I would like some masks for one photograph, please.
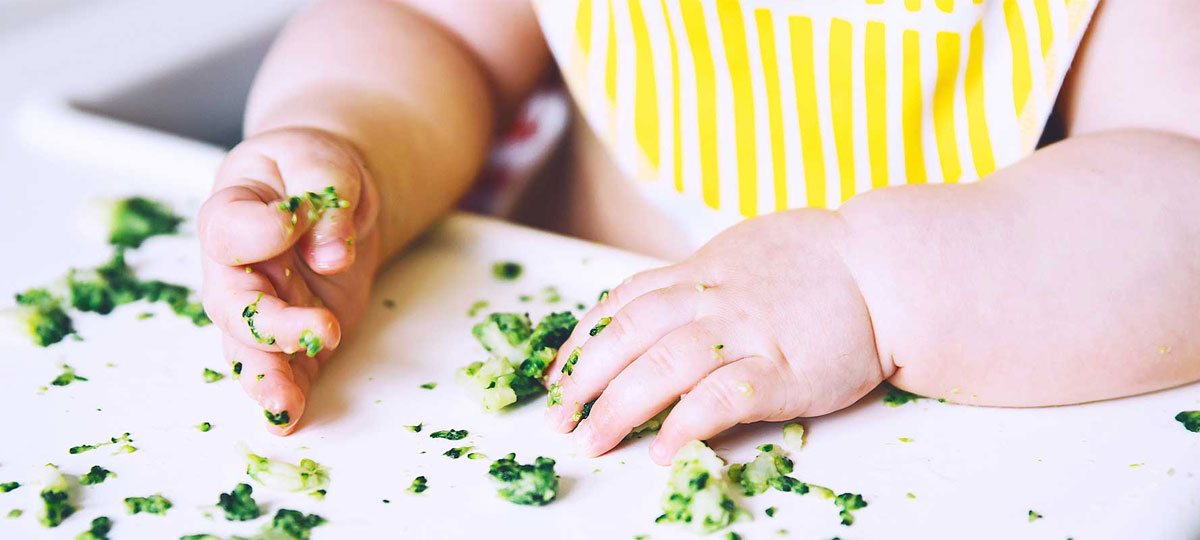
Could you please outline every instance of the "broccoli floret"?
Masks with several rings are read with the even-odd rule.
[[[290,423],[290,416],[288,411],[284,410],[277,413],[273,413],[269,410],[264,409],[264,415],[271,425],[282,426]]]
[[[254,519],[261,515],[260,509],[252,496],[253,489],[249,484],[240,483],[229,493],[220,493],[217,506],[224,511],[225,517],[228,521],[246,521]]]
[[[589,331],[589,336],[595,336],[607,327],[611,322],[611,317],[602,317]]]
[[[72,515],[76,509],[69,501],[68,485],[66,479],[54,464],[48,464],[44,467],[41,482],[41,490],[39,494],[43,504],[38,510],[38,520],[44,527],[53,528],[61,524],[63,520]]]
[[[155,235],[175,234],[183,220],[162,203],[141,197],[132,197],[115,202],[112,207],[109,243],[120,247],[137,248],[147,239]]]
[[[578,320],[569,311],[549,314],[534,328],[527,315],[515,313],[493,313],[473,328],[472,333],[489,353],[489,358],[483,362],[475,362],[459,370],[456,375],[458,382],[477,396],[486,410],[494,411],[541,391],[546,369],[556,356],[558,347],[567,339]]]
[[[310,330],[304,330],[301,334],[298,342],[300,347],[305,350],[306,357],[314,357],[322,350],[323,346],[320,337]]]
[[[473,446],[465,446],[463,447],[459,447],[451,448],[442,454],[453,459],[457,459],[469,451]]]
[[[864,500],[860,494],[848,493],[842,493],[835,498],[835,505],[840,508],[839,515],[841,518],[841,525],[849,526],[854,523],[854,517],[851,512],[868,506],[867,502]]]
[[[897,407],[906,403],[915,401],[925,397],[913,393],[902,390],[884,382],[887,387],[887,391],[883,398],[883,403],[889,407]]]
[[[793,451],[799,451],[804,445],[804,438],[805,430],[803,425],[798,423],[789,423],[783,426],[783,440],[786,446]]]
[[[559,481],[554,469],[555,462],[552,458],[540,457],[536,458],[533,464],[518,464],[515,459],[515,454],[511,453],[506,456],[493,462],[489,468],[489,474],[498,484],[498,494],[503,498],[516,504],[545,506],[556,498]]]
[[[213,383],[218,381],[224,378],[224,374],[208,368],[204,368],[203,374],[203,378],[206,383]]]
[[[1200,432],[1200,411],[1181,411],[1173,418],[1182,424],[1185,429],[1192,432]]]
[[[72,269],[68,274],[67,281],[72,306],[82,311],[108,314],[117,306],[144,299],[150,302],[164,302],[178,315],[188,319],[197,326],[204,326],[211,323],[200,303],[193,300],[194,294],[188,287],[156,280],[141,282],[135,275],[124,259],[124,251],[118,248],[111,259],[100,267],[89,270]]]
[[[129,514],[136,514],[144,512],[149,514],[164,515],[173,506],[171,502],[160,494],[155,494],[145,497],[129,497],[124,499],[125,506]]]
[[[759,453],[754,460],[746,464],[737,464],[730,466],[728,473],[731,480],[739,484],[742,488],[744,495],[751,496],[763,493],[770,487],[786,485],[788,482],[780,480],[793,471],[793,463],[777,445],[767,444],[758,447]]]
[[[62,373],[52,380],[50,384],[54,386],[66,386],[75,381],[79,381],[88,382],[87,378],[77,375],[75,369],[68,365],[61,364]]]
[[[0,493],[5,493],[10,492],[20,487],[22,485],[18,482],[15,481],[11,482],[0,483]]]
[[[93,465],[88,472],[80,477],[80,485],[92,485],[101,483],[110,477],[116,477],[116,474],[98,465]]]
[[[1028,521],[1031,523],[1044,517],[1041,514],[1036,512],[1033,510],[1028,510]]]
[[[258,312],[257,305],[264,295],[260,292],[253,302],[244,307],[242,314],[243,320],[247,326],[251,335],[258,343],[268,345],[273,345],[276,341],[274,336],[265,336],[259,333],[255,326],[254,319]]]
[[[309,540],[312,529],[326,522],[324,518],[315,514],[305,514],[298,511],[287,509],[279,509],[273,518],[270,528],[267,532],[284,535],[284,537],[296,540]]]
[[[111,519],[103,515],[92,520],[89,530],[78,535],[75,540],[109,540],[108,534],[111,530],[113,525]]]
[[[678,451],[673,462],[667,487],[662,500],[663,514],[656,519],[656,523],[682,523],[701,533],[710,533],[721,529],[747,514],[737,506],[731,495],[732,486],[722,471],[724,463],[707,445],[699,441],[691,441]]]
[[[252,453],[247,453],[247,475],[259,484],[274,490],[294,492],[315,490],[327,487],[330,481],[328,469],[309,459],[302,459],[298,466],[256,455]]]
[[[8,312],[8,316],[19,327],[28,334],[36,345],[46,347],[62,341],[65,337],[75,333],[72,320],[62,306],[62,300],[44,289],[29,289],[14,296],[18,307]]]
[[[464,438],[470,433],[466,430],[449,429],[451,430],[442,430],[431,433],[429,437],[434,439],[439,438],[456,441]]]
[[[141,283],[141,290],[146,300],[150,302],[157,302],[161,301],[167,304],[175,314],[189,320],[197,327],[203,327],[211,323],[211,319],[207,315],[201,303],[193,300],[194,294],[188,287],[155,280]]]
[[[85,444],[72,447],[68,450],[70,454],[77,454],[93,450],[100,447],[105,446],[122,443],[131,443],[133,440],[128,432],[119,436],[111,437],[108,441],[92,444]]]
[[[421,493],[428,489],[427,480],[425,476],[418,476],[413,479],[408,491],[412,493],[417,494]]]
[[[492,267],[492,274],[496,279],[504,281],[512,281],[519,278],[523,271],[522,265],[518,263],[509,261],[495,262]]]

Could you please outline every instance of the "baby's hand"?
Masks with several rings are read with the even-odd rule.
[[[199,213],[199,231],[203,252],[205,310],[223,332],[223,351],[246,392],[268,412],[269,431],[282,435],[291,431],[304,412],[306,395],[320,365],[339,344],[344,329],[356,322],[368,298],[370,283],[379,258],[378,230],[375,226],[378,194],[354,147],[335,136],[318,130],[283,129],[251,137],[231,151],[218,172],[212,193]]]
[[[752,219],[727,230],[683,263],[638,274],[611,291],[607,298],[585,315],[551,367],[550,381],[559,385],[561,405],[550,406],[546,417],[553,427],[566,433],[576,426],[580,406],[595,400],[589,416],[575,430],[577,448],[586,455],[599,455],[615,446],[635,427],[678,400],[649,450],[654,461],[666,466],[680,446],[693,439],[705,440],[738,423],[773,421],[825,414],[850,405],[886,378],[877,353],[867,306],[836,247],[846,235],[840,218],[831,212],[799,210]],[[568,376],[559,372],[576,346],[582,349]],[[606,327],[590,336],[603,318],[611,318]]]

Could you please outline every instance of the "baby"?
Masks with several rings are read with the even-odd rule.
[[[1080,0],[486,0],[326,0],[309,7],[288,23],[264,63],[249,99],[244,141],[227,156],[200,216],[206,310],[223,331],[224,356],[240,365],[245,390],[279,420],[267,428],[282,435],[296,427],[317,372],[362,314],[375,272],[455,204],[481,172],[491,141],[556,60],[581,115],[568,194],[547,203],[563,210],[563,230],[664,256],[686,249],[679,263],[632,276],[584,316],[549,372],[562,403],[546,410],[551,428],[573,434],[585,455],[604,454],[633,428],[678,400],[650,448],[652,460],[665,465],[686,441],[709,438],[736,424],[826,414],[846,407],[886,380],[905,390],[964,404],[1020,407],[1080,403],[1153,391],[1200,379],[1200,37],[1194,1]],[[1063,120],[1064,141],[1036,148],[1054,107]],[[560,370],[574,348],[583,349],[570,376]],[[253,304],[255,332],[247,332],[242,311]],[[574,420],[581,405],[595,400],[587,421]],[[593,338],[587,334],[603,317],[612,321]]]

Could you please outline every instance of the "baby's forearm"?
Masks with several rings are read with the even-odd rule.
[[[1009,406],[1065,404],[1135,394],[1200,379],[1200,180],[1200,140],[1152,132],[1120,131],[1068,139],[974,184],[909,186],[867,193],[840,209],[848,230],[842,251],[866,299],[885,372],[895,365],[894,383],[910,391],[966,403]]]
[[[335,134],[354,145],[363,158],[381,193],[379,226],[384,261],[450,207],[466,189],[484,161],[496,118],[505,104],[532,85],[529,67],[517,67],[497,80],[488,73],[489,59],[478,57],[473,47],[486,45],[455,35],[454,21],[437,20],[446,13],[430,13],[422,1],[342,0],[320,2],[294,17],[277,40],[257,77],[247,109],[246,137],[281,128],[314,128]],[[492,6],[461,10],[461,18],[488,16],[483,12],[505,8],[495,1]],[[538,54],[530,54],[526,62],[535,62]]]

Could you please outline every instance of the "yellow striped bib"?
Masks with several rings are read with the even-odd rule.
[[[857,193],[889,185],[972,181],[1032,153],[1097,0],[540,0],[535,3],[547,40],[585,117],[629,177],[640,179],[650,197],[704,239],[743,218],[795,207],[834,208]]]

